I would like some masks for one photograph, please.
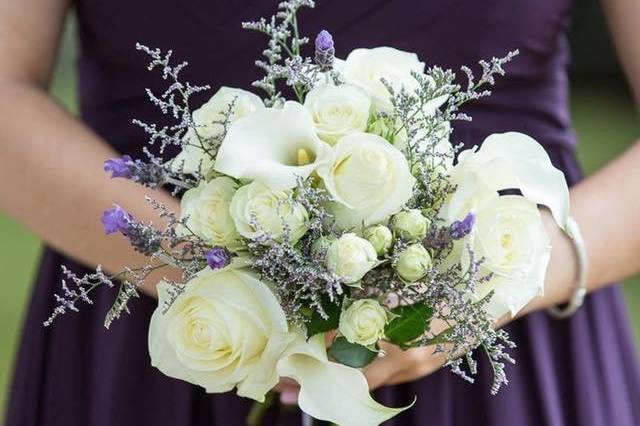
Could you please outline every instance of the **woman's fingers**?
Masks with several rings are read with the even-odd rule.
[[[293,380],[289,378],[283,377],[275,387],[275,391],[279,393],[279,397],[282,404],[289,405],[293,405],[297,404],[297,400],[299,391],[299,385]]]
[[[363,372],[368,382],[370,389],[373,390],[385,384],[391,377],[399,372],[403,367],[399,359],[402,353],[401,349],[395,345],[382,341],[379,343],[380,349],[383,353],[383,356],[379,357],[363,369]]]
[[[381,348],[386,354],[382,357],[377,359],[365,368],[363,371],[372,390],[385,385],[390,385],[402,383],[419,379],[427,375],[432,373],[442,367],[446,361],[446,355],[442,353],[434,353],[434,347],[428,347],[414,348],[403,351],[399,347],[385,342],[381,342]]]

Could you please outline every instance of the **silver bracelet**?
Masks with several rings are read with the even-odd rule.
[[[587,255],[585,246],[580,229],[577,223],[573,218],[569,217],[567,221],[566,233],[572,241],[572,245],[577,258],[576,273],[576,287],[573,295],[565,307],[561,307],[555,306],[548,309],[548,313],[553,317],[557,319],[565,319],[573,315],[583,304],[587,291],[586,285],[587,271]]]

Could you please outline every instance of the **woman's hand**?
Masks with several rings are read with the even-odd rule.
[[[426,376],[440,369],[446,363],[446,356],[443,352],[435,353],[435,346],[429,346],[402,350],[398,346],[385,342],[380,342],[380,348],[384,352],[384,356],[380,357],[364,368],[363,372],[369,384],[370,389],[374,390],[382,386],[389,385],[393,385],[417,380]]]

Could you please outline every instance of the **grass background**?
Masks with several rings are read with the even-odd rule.
[[[624,84],[620,82],[619,74],[609,69],[597,75],[595,81],[593,75],[588,79],[581,78],[585,73],[574,73],[571,102],[574,125],[580,141],[578,155],[587,174],[592,173],[626,149],[640,134],[640,124],[627,90]],[[7,387],[11,379],[12,364],[24,314],[41,249],[41,244],[37,237],[29,232],[12,219],[0,213],[0,271],[2,278],[3,295],[0,299],[0,402],[0,420],[3,416]],[[51,90],[54,96],[72,112],[76,111],[73,63],[75,55],[72,24],[65,34]],[[637,338],[640,343],[640,279],[636,278],[628,281],[624,287],[628,309],[634,323]],[[578,36],[583,40],[594,35],[594,31],[590,31]],[[578,61],[581,68],[593,69],[588,64]]]

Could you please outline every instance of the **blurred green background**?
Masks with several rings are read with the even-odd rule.
[[[610,45],[600,11],[595,1],[577,2],[571,37],[574,59],[572,69],[572,110],[574,125],[580,141],[578,154],[585,171],[591,173],[626,149],[640,134],[640,123]],[[12,376],[11,370],[22,322],[41,248],[39,239],[11,219],[0,213],[0,237],[4,243],[0,245],[0,270],[3,275],[3,296],[0,300],[0,383],[0,420],[3,413],[7,387]],[[75,48],[73,23],[70,19],[60,52],[52,90],[55,97],[71,111],[76,112],[75,99],[74,68]],[[640,279],[636,278],[628,281],[624,287],[628,308],[634,322],[637,337],[640,343]]]

